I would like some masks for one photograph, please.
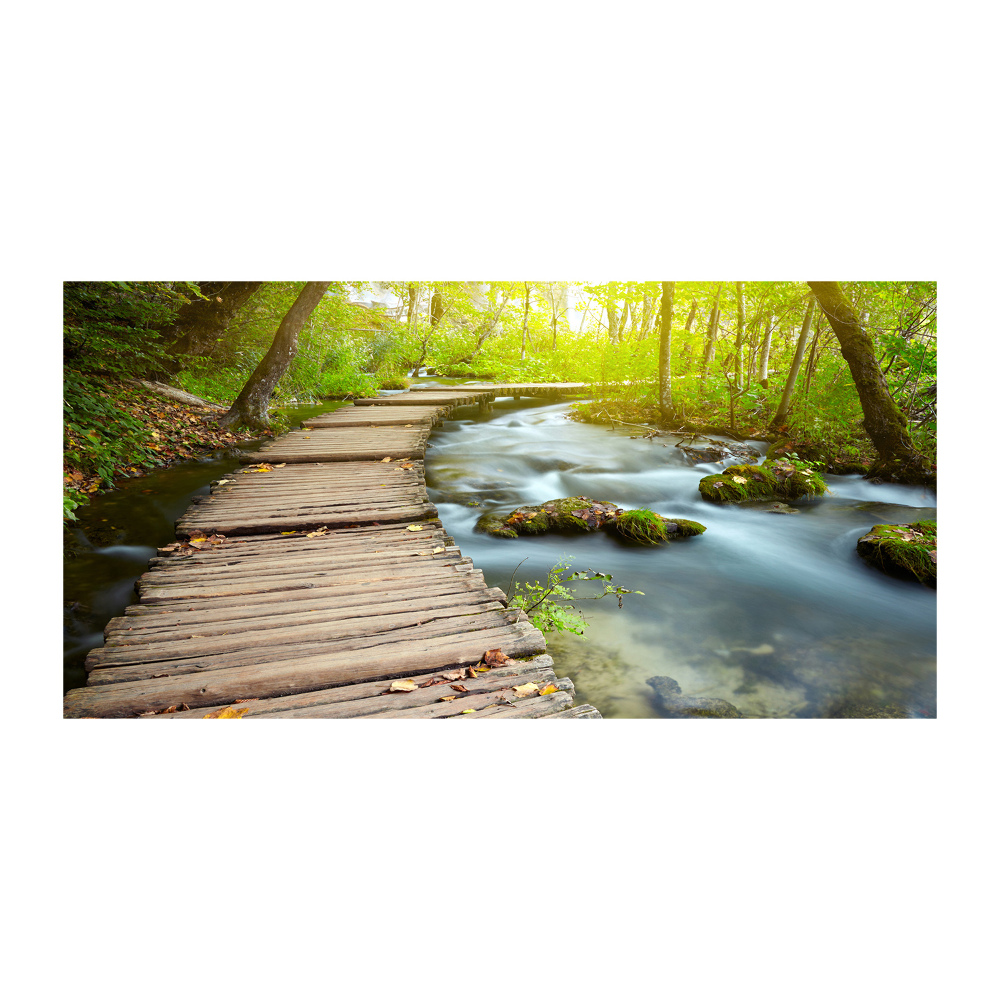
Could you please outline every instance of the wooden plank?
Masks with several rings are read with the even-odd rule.
[[[489,718],[495,716],[513,718],[534,718],[571,706],[574,695],[564,691],[558,691],[554,694],[524,699],[531,704],[509,706],[502,691],[493,691],[468,696],[454,702],[434,704],[406,709],[399,709],[382,712],[373,718],[380,719]]]
[[[391,682],[381,681],[382,691],[369,697],[281,710],[266,713],[267,718],[315,718],[338,719],[369,717],[407,717],[416,709],[432,707],[436,711],[445,715],[459,714],[461,706],[469,704],[469,698],[476,698],[476,704],[489,703],[506,692],[512,697],[513,684],[535,682],[539,687],[557,680],[552,669],[541,669],[516,677],[485,676],[474,680],[467,679],[455,682],[457,688],[466,688],[467,694],[460,693],[448,683],[404,693],[384,693]],[[443,695],[455,699],[449,702],[441,701]]]
[[[195,532],[212,533],[228,535],[255,534],[288,530],[314,530],[323,526],[346,525],[363,521],[385,523],[399,523],[437,516],[437,508],[429,503],[366,511],[340,510],[332,507],[321,515],[297,518],[284,516],[278,512],[272,516],[258,515],[240,521],[238,511],[216,513],[212,510],[200,515],[196,507],[178,521],[177,530],[180,535],[190,535]]]
[[[544,716],[543,718],[550,719],[601,719],[603,718],[599,711],[593,706],[588,704],[580,706],[576,706],[560,712]]]
[[[70,690],[64,698],[64,715],[68,718],[93,717],[132,717],[145,710],[160,711],[174,705],[187,704],[190,708],[230,704],[238,698],[275,697],[382,678],[389,678],[472,665],[480,661],[486,649],[481,638],[465,636],[439,645],[426,644],[389,648],[362,659],[350,652],[317,655],[284,662],[250,665],[229,669],[206,670],[193,674],[140,680]],[[544,639],[537,631],[535,636],[506,636],[497,645],[507,655],[513,657],[530,656],[544,651]]]
[[[394,707],[410,693],[387,693],[390,680],[385,679],[316,690],[295,695],[255,700],[246,704],[246,717],[268,717],[276,712],[318,706],[349,704],[378,696],[384,698],[386,707]],[[554,675],[552,658],[547,653],[524,660],[514,660],[509,664],[493,669],[483,676],[520,684],[527,675],[544,672]],[[209,709],[201,708],[161,715],[144,716],[151,719],[202,719]],[[440,670],[411,675],[410,679],[418,686],[430,680],[443,680]],[[432,690],[440,694],[446,685],[436,685]],[[447,682],[469,684],[468,680],[458,679]]]
[[[128,680],[137,680],[157,675],[169,677],[237,667],[266,662],[274,664],[321,654],[350,653],[358,660],[367,660],[378,655],[382,647],[395,646],[401,648],[434,648],[456,640],[469,638],[486,649],[499,648],[503,638],[531,636],[532,627],[521,621],[509,622],[499,612],[488,612],[400,627],[393,631],[342,638],[321,636],[314,639],[270,645],[265,648],[239,648],[227,651],[168,655],[161,659],[146,659],[108,665],[108,660],[101,657],[103,647],[92,650],[85,661],[88,685],[116,684]],[[533,653],[542,651],[543,647],[529,650]]]

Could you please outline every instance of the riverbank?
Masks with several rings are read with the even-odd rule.
[[[228,408],[205,400],[200,405],[170,398],[146,386],[119,381],[109,382],[105,390],[95,393],[102,406],[114,408],[127,433],[114,434],[115,428],[105,426],[98,411],[88,410],[94,419],[67,422],[64,432],[64,523],[77,520],[75,512],[94,495],[118,488],[127,481],[144,476],[151,470],[206,457],[264,437],[273,437],[275,432],[221,430],[217,420]]]

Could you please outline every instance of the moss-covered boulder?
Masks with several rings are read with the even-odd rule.
[[[767,460],[760,465],[735,465],[727,468],[722,473],[703,477],[699,483],[699,491],[704,499],[718,503],[737,503],[749,501],[777,501],[796,500],[804,496],[822,495],[828,489],[818,472],[801,468],[790,461],[781,459]]]
[[[743,718],[742,714],[734,705],[723,699],[684,696],[678,683],[672,678],[665,676],[656,676],[647,679],[646,683],[652,688],[655,702],[662,713],[671,718]]]
[[[908,579],[914,579],[931,588],[936,588],[936,520],[931,519],[909,523],[876,525],[857,541],[858,554],[871,565],[889,574]]]
[[[499,537],[513,538],[522,535],[536,535],[551,531],[566,533],[586,533],[601,529],[614,532],[621,537],[647,544],[653,544],[701,534],[706,530],[705,526],[695,521],[664,516],[644,508],[636,510],[625,510],[607,501],[596,501],[587,497],[579,496],[552,500],[540,505],[527,505],[517,508],[507,515],[484,513],[477,522],[475,530]]]

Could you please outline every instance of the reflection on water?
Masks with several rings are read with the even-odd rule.
[[[935,594],[917,584],[890,578],[867,566],[855,553],[856,539],[874,524],[934,517],[935,493],[920,487],[872,484],[856,476],[827,476],[831,495],[792,505],[795,512],[782,515],[733,506],[714,506],[700,499],[697,481],[723,465],[691,465],[671,437],[631,440],[627,432],[568,421],[568,405],[499,399],[488,416],[467,408],[435,435],[425,463],[431,498],[463,552],[483,569],[489,583],[506,589],[514,565],[527,556],[517,579],[541,579],[561,556],[573,557],[575,567],[612,572],[617,583],[646,594],[627,598],[621,611],[609,599],[580,605],[592,625],[584,639],[563,635],[549,640],[560,671],[572,677],[580,695],[610,717],[656,717],[647,677],[673,676],[687,696],[722,698],[754,717],[826,717],[876,705],[915,717],[935,716]],[[709,528],[704,536],[652,548],[624,544],[606,535],[499,539],[472,533],[481,513],[576,494],[699,521]]]

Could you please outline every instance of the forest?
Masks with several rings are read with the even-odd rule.
[[[861,473],[873,481],[934,484],[936,467],[936,282],[929,281],[861,282],[749,281],[421,281],[310,282],[65,282],[64,287],[64,517],[69,522],[90,496],[147,470],[288,427],[275,411],[288,403],[352,398],[405,387],[420,369],[448,378],[534,382],[583,382],[598,388],[593,398],[572,407],[575,420],[780,442],[785,452],[830,473]],[[179,410],[175,414],[149,384],[166,384],[228,408],[218,419],[196,419]]]

